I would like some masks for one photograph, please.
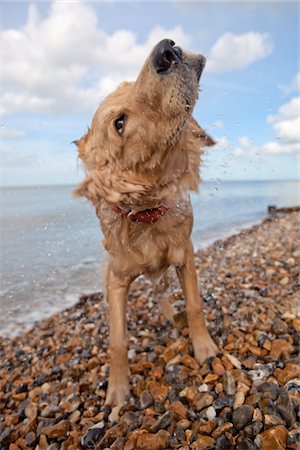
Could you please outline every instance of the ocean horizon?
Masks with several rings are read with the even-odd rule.
[[[0,188],[1,222],[1,248],[0,335],[12,336],[23,332],[39,320],[76,303],[80,295],[100,291],[103,287],[103,270],[106,258],[101,244],[102,236],[98,220],[92,206],[85,200],[72,198],[73,185],[42,185],[37,186],[12,186]],[[219,239],[223,239],[263,220],[267,215],[267,209],[270,204],[279,207],[299,205],[299,184],[297,180],[274,180],[228,181],[215,180],[202,182],[199,192],[191,194],[194,211],[194,225],[192,237],[195,248],[200,249]]]

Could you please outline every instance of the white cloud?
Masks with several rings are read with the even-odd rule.
[[[280,85],[279,88],[283,91],[285,95],[288,95],[296,93],[300,91],[300,72],[298,72],[291,81],[288,85]]]
[[[212,124],[212,128],[218,129],[223,128],[224,128],[224,122],[221,120],[217,120]]]
[[[300,148],[299,143],[300,142],[294,142],[289,144],[273,141],[269,142],[268,142],[262,146],[262,151],[266,153],[273,154],[294,154],[299,153]]]
[[[213,46],[208,56],[207,69],[212,72],[222,72],[231,70],[242,69],[248,66],[254,62],[262,59],[268,56],[272,53],[273,46],[271,36],[266,33],[253,32],[237,35],[228,32],[222,35]]]
[[[294,97],[286,103],[281,106],[278,110],[278,115],[268,116],[267,122],[271,124],[276,135],[282,144],[283,148],[285,152],[291,153],[296,150],[297,147],[296,144],[299,143],[300,133],[300,118],[299,114],[300,108],[300,97]]]
[[[245,137],[240,138],[238,146],[234,149],[233,154],[238,157],[247,155],[250,156],[262,154],[295,154],[300,152],[300,126],[299,109],[300,97],[294,97],[288,102],[279,107],[278,114],[267,117],[267,122],[272,125],[273,131],[275,135],[275,139],[264,144],[259,147],[254,145],[251,139],[245,136]]]
[[[17,138],[24,137],[26,134],[24,130],[12,128],[8,128],[5,126],[1,126],[1,130],[0,134],[1,138]]]
[[[254,145],[253,141],[250,137],[246,136],[242,136],[239,140],[238,146],[233,150],[232,154],[237,157],[248,156],[258,156],[259,152],[259,148]]]
[[[141,65],[154,45],[161,39],[169,36],[183,46],[190,46],[191,38],[178,26],[168,30],[161,27],[153,28],[144,44],[137,43],[137,36],[129,30],[119,30],[110,35],[101,30],[92,6],[80,1],[70,3],[56,0],[51,5],[49,15],[41,20],[34,5],[29,6],[27,23],[22,29],[5,29],[2,34],[4,67],[3,72],[3,84],[6,91],[2,98],[2,114],[17,112],[57,113],[72,112],[94,109],[102,97],[112,90],[122,80],[135,78]]]
[[[120,29],[111,34],[104,32],[99,24],[92,4],[79,1],[73,3],[56,0],[51,3],[48,17],[40,18],[35,4],[28,7],[28,17],[26,25],[19,29],[8,29],[3,31],[2,35],[4,67],[2,80],[5,92],[1,100],[2,108],[1,115],[17,112],[48,113],[52,114],[88,111],[95,109],[101,98],[110,92],[124,79],[135,79],[142,64],[155,44],[162,38],[169,37],[186,49],[191,47],[192,39],[179,25],[169,30],[158,26],[152,29],[144,42],[140,43],[135,33],[126,29]],[[268,55],[272,50],[271,40],[268,34],[250,32],[245,34],[237,35],[226,33],[220,37],[211,50],[207,65],[208,70],[217,72],[242,68]]]
[[[229,145],[229,142],[226,136],[223,136],[215,138],[216,144],[213,148],[214,152],[216,150],[224,150],[228,149]]]

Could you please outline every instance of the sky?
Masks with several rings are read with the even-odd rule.
[[[117,2],[113,0],[105,2],[67,1],[35,2],[1,1],[1,99],[0,103],[1,139],[1,186],[60,184],[75,184],[83,178],[83,172],[72,141],[84,135],[98,105],[122,80],[134,80],[146,57],[157,42],[164,38],[171,38],[180,47],[203,54],[208,58],[201,80],[201,92],[194,113],[195,118],[218,143],[215,147],[206,149],[202,170],[203,180],[228,180],[297,179],[299,175],[299,20],[300,7],[298,1],[217,1]]]

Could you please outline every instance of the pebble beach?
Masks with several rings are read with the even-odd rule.
[[[177,312],[173,325],[165,319],[148,281],[140,277],[132,286],[128,301],[128,327],[131,397],[122,409],[117,423],[109,420],[110,409],[104,406],[109,367],[108,342],[108,307],[101,292],[81,297],[75,306],[39,322],[27,333],[12,339],[0,337],[0,449],[73,450],[83,448],[130,450],[204,449],[211,450],[277,450],[298,448],[300,435],[300,374],[299,339],[300,325],[299,236],[300,212],[275,212],[261,223],[225,240],[218,241],[195,254],[201,295],[209,330],[221,352],[201,365],[194,359],[188,332],[184,301],[175,277],[171,291],[172,303]],[[101,427],[95,428],[83,439],[89,428],[100,421]]]

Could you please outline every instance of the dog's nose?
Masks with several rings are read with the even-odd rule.
[[[181,61],[182,57],[182,52],[179,47],[175,47],[175,43],[169,39],[164,39],[157,44],[153,51],[153,63],[155,68],[158,73],[164,72],[168,70],[172,64],[175,64]]]

